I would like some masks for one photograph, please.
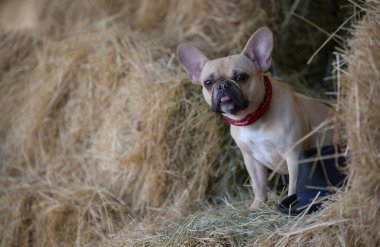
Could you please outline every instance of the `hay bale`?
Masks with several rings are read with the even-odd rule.
[[[236,163],[232,158],[237,151],[227,149],[231,142],[227,137],[224,122],[209,112],[199,93],[195,93],[193,84],[178,81],[186,76],[178,65],[173,65],[174,52],[146,38],[146,34],[130,31],[126,33],[120,28],[87,27],[79,34],[74,26],[72,33],[56,36],[54,31],[41,29],[12,33],[3,33],[2,46],[1,100],[4,106],[0,132],[2,137],[1,148],[1,228],[1,245],[24,246],[30,244],[41,246],[82,244],[98,240],[128,224],[132,218],[157,218],[157,213],[170,217],[179,215],[207,197],[206,191],[215,186],[209,181],[217,175],[211,173],[218,164],[227,164],[221,169],[236,170]],[[226,183],[231,175],[223,172],[225,177],[218,187],[231,187]],[[47,7],[45,18],[56,15]],[[215,152],[224,152],[226,156],[219,157]],[[34,30],[43,34],[39,37],[35,35]],[[70,24],[64,24],[63,28],[70,29]]]
[[[228,128],[221,118],[210,113],[197,88],[189,82],[183,70],[175,61],[175,48],[180,41],[186,40],[206,50],[210,58],[239,52],[252,31],[264,23],[273,27],[278,33],[285,5],[263,1],[182,1],[170,0],[144,1],[55,1],[33,0],[32,25],[23,25],[23,10],[14,16],[15,22],[1,22],[0,63],[0,112],[2,116],[0,120],[0,245],[5,246],[66,246],[94,244],[137,222],[158,222],[187,214],[212,199],[227,196],[241,200],[249,198],[245,170],[242,174],[242,160],[228,133]],[[158,8],[163,11],[149,11]]]

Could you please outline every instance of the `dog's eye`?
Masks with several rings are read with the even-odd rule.
[[[211,80],[208,80],[204,81],[204,86],[207,87],[208,87],[212,86],[213,82]]]
[[[235,76],[235,80],[238,82],[242,82],[246,81],[249,77],[249,75],[244,73],[243,74],[239,74]]]

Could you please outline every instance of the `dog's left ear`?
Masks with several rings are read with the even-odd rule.
[[[244,55],[250,59],[256,66],[259,71],[265,71],[269,69],[271,65],[271,54],[273,47],[273,34],[270,29],[266,27],[262,27],[255,32],[251,37],[247,43],[242,53]]]

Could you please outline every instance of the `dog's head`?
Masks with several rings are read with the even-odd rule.
[[[179,60],[188,73],[193,83],[198,84],[203,86],[203,93],[206,101],[210,106],[212,111],[218,113],[235,114],[249,107],[259,104],[265,92],[264,85],[261,85],[261,73],[269,69],[271,62],[271,54],[273,46],[273,35],[270,29],[264,27],[257,30],[250,38],[241,54],[210,60],[198,49],[190,45],[185,43],[178,46],[177,52]]]

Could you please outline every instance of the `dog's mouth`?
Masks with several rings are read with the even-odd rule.
[[[231,97],[227,96],[223,96],[220,100],[221,103],[225,103],[231,101],[232,100]]]
[[[221,96],[220,102],[219,109],[220,107],[220,112],[225,113],[234,111],[235,106],[234,102],[230,96],[223,96],[222,98]]]
[[[248,107],[249,103],[247,99],[244,96],[240,88],[232,83],[230,82],[223,82],[228,84],[227,86],[221,87],[218,85],[215,86],[212,92],[212,98],[211,111],[218,113],[227,113],[234,114]]]

